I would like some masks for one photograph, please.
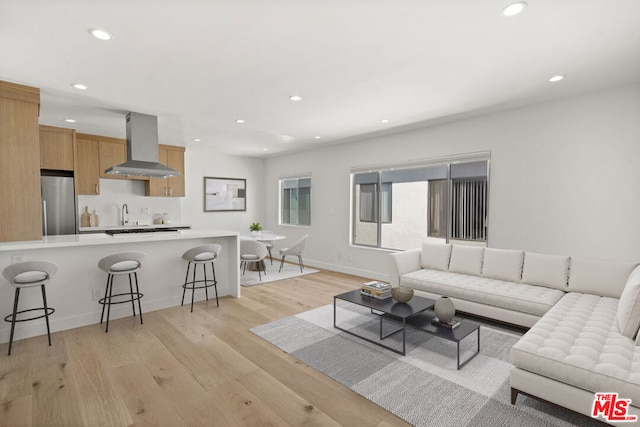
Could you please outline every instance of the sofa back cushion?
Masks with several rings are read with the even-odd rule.
[[[592,294],[616,298],[620,298],[628,278],[637,263],[614,261],[580,257],[571,257],[570,265],[569,282],[568,291]]]
[[[482,271],[482,276],[489,278],[513,282],[520,282],[522,273],[524,251],[518,250],[510,250],[489,248],[485,248]]]
[[[636,267],[629,276],[618,303],[617,321],[621,333],[629,338],[633,339],[637,333],[640,326],[640,267]]]
[[[524,283],[543,286],[558,289],[563,291],[567,291],[568,283],[570,260],[569,256],[548,255],[530,252],[525,252],[523,265],[522,282]]]
[[[482,268],[484,247],[480,247],[459,245],[452,245],[451,256],[449,266],[449,271],[459,273],[480,276],[482,272]]]
[[[427,269],[432,269],[444,271],[448,271],[452,247],[452,244],[433,243],[423,242],[422,248],[420,262],[422,268]]]

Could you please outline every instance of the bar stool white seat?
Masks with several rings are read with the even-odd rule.
[[[195,290],[205,288],[206,300],[208,300],[208,288],[213,286],[215,290],[216,300],[216,305],[219,306],[217,287],[214,262],[218,257],[222,248],[220,244],[208,244],[195,247],[186,251],[181,257],[188,262],[183,291],[181,306],[183,305],[186,291],[188,289],[192,291],[191,312],[193,312]],[[196,270],[198,265],[202,265],[204,280],[196,280]],[[207,279],[206,264],[211,264],[212,276],[211,280]],[[188,281],[190,267],[193,262],[193,273],[192,280]]]
[[[8,355],[11,355],[12,345],[14,337],[15,325],[17,322],[21,322],[39,319],[44,317],[46,321],[48,340],[49,346],[51,346],[51,340],[49,319],[49,315],[53,314],[55,310],[47,305],[45,285],[57,270],[57,264],[50,261],[28,261],[10,265],[3,270],[3,275],[10,284],[15,287],[14,305],[12,314],[5,317],[4,320],[11,323],[11,328]],[[44,307],[26,309],[18,311],[19,299],[21,289],[26,288],[35,287],[40,286],[42,294],[43,303]],[[26,318],[19,318],[21,314],[40,311],[44,314]]]
[[[105,333],[108,332],[111,305],[126,303],[131,302],[133,312],[133,316],[136,316],[135,307],[135,301],[137,300],[138,304],[140,323],[143,324],[142,310],[140,301],[143,295],[139,290],[137,273],[142,266],[142,261],[146,258],[146,254],[142,252],[128,252],[111,255],[103,258],[98,262],[98,267],[102,270],[108,273],[104,297],[98,301],[102,306],[102,311],[100,323],[102,324],[104,319],[105,305],[107,309]],[[120,275],[128,275],[129,283],[129,292],[113,294],[113,281],[114,277]],[[134,293],[131,276],[132,274],[135,279],[135,291]]]

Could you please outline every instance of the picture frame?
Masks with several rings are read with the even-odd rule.
[[[246,211],[246,179],[240,178],[204,177],[204,212]]]

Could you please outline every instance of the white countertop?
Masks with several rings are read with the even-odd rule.
[[[118,244],[134,242],[177,240],[193,239],[213,237],[220,237],[239,236],[239,232],[225,230],[205,229],[186,229],[173,232],[137,233],[119,235],[114,237],[104,233],[96,233],[54,236],[45,237],[41,240],[14,242],[6,242],[0,243],[0,252],[15,251],[34,249],[42,249],[64,247]]]

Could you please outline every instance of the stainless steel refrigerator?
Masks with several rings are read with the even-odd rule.
[[[76,234],[76,214],[74,188],[74,180],[73,176],[67,176],[59,174],[47,174],[43,173],[41,176],[41,185],[43,220],[43,236],[72,234]]]

